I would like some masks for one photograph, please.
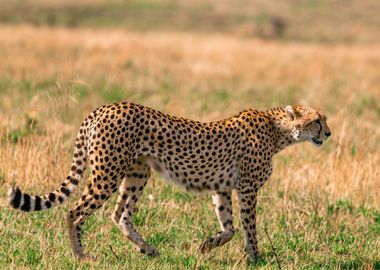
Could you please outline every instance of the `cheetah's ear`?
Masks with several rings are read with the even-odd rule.
[[[291,120],[292,121],[297,118],[301,116],[301,114],[297,111],[295,110],[293,106],[289,105],[288,104],[285,108],[285,112],[286,111],[288,115]]]

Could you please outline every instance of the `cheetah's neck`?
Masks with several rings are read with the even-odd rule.
[[[297,134],[295,134],[296,130],[294,126],[291,122],[284,108],[280,107],[281,108],[275,108],[268,111],[267,112],[271,120],[272,124],[272,130],[273,128],[272,134],[273,134],[272,138],[274,147],[274,155],[287,147],[298,142],[295,138]]]

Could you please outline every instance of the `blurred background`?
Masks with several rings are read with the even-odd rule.
[[[135,31],[179,31],[207,33],[226,33],[249,38],[255,37],[259,38],[292,41],[332,43],[377,43],[380,38],[379,2],[375,0],[362,1],[358,0],[293,0],[273,1],[259,0],[255,1],[239,0],[233,2],[226,0],[189,1],[183,0],[112,0],[108,1],[100,0],[66,1],[60,0],[52,1],[44,0],[34,1],[30,0],[14,1],[1,0],[2,8],[0,12],[0,22],[7,24],[29,24],[37,26],[61,26],[71,28],[85,27],[96,28],[118,28]]]
[[[126,100],[142,104],[174,115],[205,121],[225,118],[247,108],[265,109],[290,104],[304,104],[319,108],[327,114],[333,135],[320,150],[306,143],[287,149],[275,157],[274,174],[259,195],[259,244],[264,256],[259,264],[268,270],[277,267],[275,252],[283,267],[299,269],[313,266],[337,269],[352,268],[380,269],[380,229],[380,2],[376,0],[234,0],[109,0],[37,0],[0,0],[0,196],[5,200],[7,187],[14,182],[25,190],[39,194],[53,190],[66,175],[69,168],[74,138],[83,118],[101,104]],[[192,195],[162,183],[160,176],[156,175],[146,188],[136,221],[150,242],[158,246],[163,255],[157,260],[140,259],[110,222],[103,222],[112,213],[113,203],[109,204],[91,219],[88,226],[104,229],[89,233],[88,247],[101,255],[98,264],[84,263],[83,267],[120,267],[137,264],[147,269],[236,269],[249,266],[242,257],[243,238],[239,231],[234,241],[208,257],[198,256],[197,245],[213,231],[219,230],[209,198]],[[2,200],[0,225],[12,229],[0,230],[0,265],[12,265],[16,267],[79,267],[71,260],[64,223],[57,225],[54,220],[64,219],[65,210],[32,214],[29,221],[20,213],[9,210],[6,201]],[[235,225],[239,228],[238,207],[234,196]],[[105,242],[112,244],[118,257],[114,258]],[[33,227],[33,237],[23,237]],[[20,248],[26,250],[27,256],[19,253]],[[71,208],[74,199],[64,207]],[[274,241],[274,250],[268,236]]]

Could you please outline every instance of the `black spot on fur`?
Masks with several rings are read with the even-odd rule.
[[[30,205],[31,199],[30,195],[26,194],[23,194],[23,198],[24,200],[23,204],[20,209],[27,212],[28,211],[30,211]]]
[[[70,182],[74,185],[78,185],[78,181],[75,179],[70,179]]]
[[[66,195],[67,196],[71,195],[70,194],[70,191],[67,189],[63,187],[62,188],[61,186],[60,191]]]
[[[50,201],[46,201],[45,204],[46,208],[51,208],[51,202]]]
[[[48,197],[51,202],[54,202],[56,198],[56,195],[54,193],[50,193]]]
[[[35,199],[35,205],[34,210],[37,211],[41,210],[42,209],[41,202],[41,198],[38,196],[36,196]]]
[[[14,208],[18,209],[16,208],[19,208],[21,200],[22,193],[21,192],[19,188],[17,188],[15,194],[15,195],[12,201],[11,200],[11,204]]]

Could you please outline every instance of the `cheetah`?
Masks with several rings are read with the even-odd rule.
[[[153,256],[159,255],[158,251],[141,236],[132,222],[133,211],[151,175],[151,169],[159,172],[169,181],[178,185],[189,191],[208,191],[212,193],[212,199],[221,230],[200,245],[200,252],[205,253],[230,241],[234,234],[231,198],[231,192],[235,189],[238,198],[242,226],[245,238],[245,251],[253,261],[259,256],[256,234],[256,208],[258,191],[272,174],[272,157],[281,150],[290,145],[301,142],[308,141],[319,147],[332,134],[326,122],[326,116],[318,110],[302,105],[279,107],[264,111],[249,109],[227,119],[205,123],[168,115],[144,106],[127,102],[121,102],[100,107],[87,116],[80,126],[75,142],[72,165],[69,174],[57,190],[42,196],[33,196],[23,192],[16,186],[9,189],[9,202],[12,207],[26,212],[45,210],[61,204],[71,195],[82,179],[87,164],[91,170],[90,178],[81,197],[67,216],[69,236],[74,258],[96,258],[84,252],[81,241],[82,229],[87,218],[98,209],[119,189],[119,194],[112,220],[139,252]]]

